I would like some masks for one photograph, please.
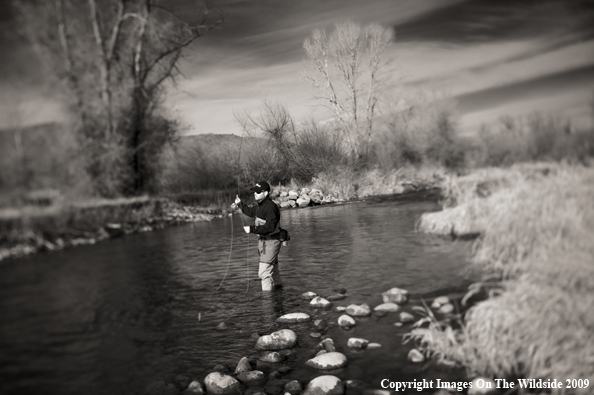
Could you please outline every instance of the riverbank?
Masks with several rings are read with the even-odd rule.
[[[594,372],[587,361],[594,361],[594,320],[590,311],[594,301],[594,210],[592,197],[594,193],[594,168],[548,163],[516,165],[508,169],[481,169],[463,177],[452,177],[443,182],[444,211],[423,215],[418,224],[419,229],[426,232],[461,237],[472,235],[476,236],[473,261],[484,269],[486,280],[471,287],[468,296],[481,291],[487,299],[471,307],[465,315],[462,329],[453,330],[447,323],[434,322],[429,333],[415,335],[417,342],[426,341],[423,352],[465,367],[471,376],[479,375],[503,379],[557,379],[563,382],[563,389],[553,389],[551,393],[589,393],[590,389],[571,385],[573,379],[594,381]],[[430,337],[440,341],[427,341]]]
[[[159,198],[139,197],[126,199],[100,199],[69,203],[59,203],[44,207],[34,206],[0,210],[0,260],[25,256],[33,253],[59,250],[77,245],[93,244],[107,239],[120,237],[127,234],[150,231],[170,226],[191,222],[210,220],[223,214],[214,210],[180,205],[170,200]]]
[[[232,193],[225,197],[217,196],[217,203],[204,203],[198,206],[186,202],[190,195],[185,195],[181,200],[174,197],[143,197],[124,199],[98,199],[67,203],[59,201],[46,206],[35,205],[0,210],[0,260],[24,256],[39,252],[59,250],[73,246],[96,243],[108,239],[134,233],[151,231],[169,226],[199,221],[206,221],[227,215],[234,209],[227,204],[235,198]],[[358,174],[344,172],[339,175],[322,175],[307,185],[292,184],[273,187],[271,197],[281,209],[301,208],[310,206],[354,201],[375,196],[407,194],[435,188],[446,178],[445,170],[438,168],[408,168],[386,173],[375,171]]]

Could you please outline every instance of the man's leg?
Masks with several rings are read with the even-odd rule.
[[[275,266],[267,263],[259,262],[259,277],[261,278],[262,286],[262,291],[271,291],[274,287],[274,285],[272,273]]]
[[[281,285],[280,273],[278,267],[278,255],[281,243],[277,240],[259,240],[258,245],[258,250],[260,255],[259,272],[259,276],[262,280],[262,291],[269,291],[273,290],[275,286]]]

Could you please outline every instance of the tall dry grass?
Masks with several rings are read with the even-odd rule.
[[[449,358],[467,367],[469,373],[501,378],[555,378],[559,380],[578,378],[594,380],[594,319],[590,311],[594,303],[594,215],[594,168],[550,163],[518,166],[507,169],[484,169],[474,174],[448,182],[449,205],[474,205],[476,218],[483,223],[482,234],[475,244],[474,261],[490,270],[495,269],[504,281],[505,292],[476,305],[467,312],[463,329],[460,333],[460,342],[428,342],[425,346],[428,353],[442,356],[446,351]],[[434,339],[444,338],[448,326],[432,328]],[[559,389],[552,393],[590,393],[591,389]]]

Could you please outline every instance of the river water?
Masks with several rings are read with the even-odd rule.
[[[189,378],[203,380],[216,364],[234,365],[243,356],[254,355],[255,332],[268,333],[281,328],[274,320],[283,313],[302,312],[334,323],[340,314],[332,310],[311,309],[299,296],[307,290],[323,296],[335,294],[337,289],[346,288],[347,299],[333,302],[335,306],[364,303],[374,306],[381,303],[381,293],[395,286],[410,290],[412,297],[407,309],[421,298],[462,291],[470,281],[460,274],[467,265],[470,248],[468,242],[454,242],[414,232],[414,224],[422,213],[440,209],[435,200],[417,196],[413,198],[386,198],[339,205],[282,211],[282,225],[290,231],[292,239],[281,251],[279,259],[284,288],[272,294],[262,294],[257,276],[256,236],[243,233],[242,226],[251,220],[240,214],[229,217],[128,236],[96,244],[6,261],[0,263],[0,394],[144,394],[152,382],[179,383]],[[360,319],[357,326],[348,332],[334,326],[326,332],[349,360],[348,366],[335,374],[343,379],[360,379],[377,389],[382,379],[458,378],[461,372],[445,371],[407,362],[406,355],[412,345],[402,345],[402,335],[409,329],[393,327],[398,314]],[[294,369],[282,377],[299,380],[303,383],[320,374],[303,363],[316,352],[312,349],[320,340],[309,337],[314,330],[310,322],[290,326],[299,336],[299,346],[289,365]],[[348,350],[346,344],[349,337],[361,337],[382,344],[382,349],[354,353]],[[228,329],[216,329],[223,321]]]

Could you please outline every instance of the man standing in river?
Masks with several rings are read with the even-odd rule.
[[[260,259],[259,264],[259,277],[261,278],[263,291],[270,291],[277,287],[281,287],[281,282],[280,273],[278,267],[278,256],[281,246],[280,210],[277,206],[268,196],[270,192],[270,187],[268,183],[264,181],[259,181],[255,186],[250,189],[253,193],[257,204],[251,205],[245,205],[237,195],[235,203],[241,209],[243,213],[255,219],[255,226],[244,226],[245,233],[254,233],[259,236],[258,245],[258,250]]]

